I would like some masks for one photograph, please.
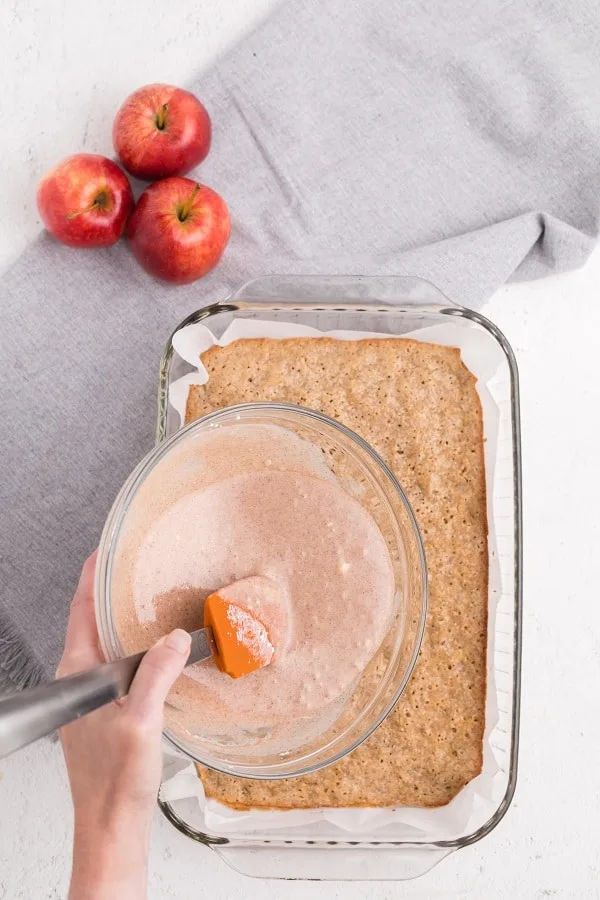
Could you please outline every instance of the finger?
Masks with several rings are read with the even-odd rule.
[[[180,629],[176,629],[152,647],[146,654],[139,667],[129,692],[125,706],[128,714],[152,724],[162,727],[164,702],[171,687],[184,668],[190,653],[191,639],[188,633]]]
[[[60,669],[65,674],[65,668],[76,664],[79,670],[101,663],[103,659],[99,648],[94,606],[94,581],[97,551],[88,558],[83,567],[79,582],[71,606],[64,649]]]

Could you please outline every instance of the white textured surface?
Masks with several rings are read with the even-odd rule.
[[[517,354],[521,373],[525,504],[525,629],[520,777],[515,802],[503,822],[481,843],[451,856],[429,875],[411,884],[351,885],[258,882],[236,875],[209,850],[194,844],[157,816],[151,859],[149,896],[155,900],[237,900],[294,900],[311,896],[316,900],[473,897],[493,900],[549,898],[600,899],[600,853],[597,835],[600,816],[600,702],[600,604],[598,600],[597,549],[600,545],[599,417],[600,255],[598,251],[584,270],[533,284],[502,289],[484,311],[505,331]],[[34,186],[42,172],[65,154],[82,150],[110,153],[110,122],[116,106],[131,89],[155,79],[184,83],[191,72],[208,64],[273,4],[272,0],[183,0],[169,4],[152,0],[144,8],[111,0],[90,0],[85,6],[74,0],[6,0],[0,6],[0,75],[4,90],[2,142],[3,190],[0,194],[0,268],[9,263],[38,231]],[[59,748],[46,742],[0,763],[0,899],[11,900],[65,897],[70,859],[70,803]]]

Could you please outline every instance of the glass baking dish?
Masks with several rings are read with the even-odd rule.
[[[496,325],[474,311],[454,305],[429,282],[409,277],[269,276],[250,281],[225,300],[194,312],[178,326],[174,334],[188,325],[208,320],[217,339],[235,318],[256,319],[308,325],[324,332],[340,329],[400,335],[437,325],[478,330],[484,353],[499,365],[494,380],[494,395],[498,408],[498,447],[493,474],[493,496],[488,503],[488,516],[493,516],[497,556],[502,588],[498,596],[490,597],[488,636],[488,678],[495,695],[497,718],[489,738],[497,763],[493,795],[494,811],[471,815],[463,834],[449,834],[447,840],[407,841],[374,832],[350,836],[334,826],[318,829],[318,833],[264,833],[232,835],[209,833],[203,828],[197,803],[191,800],[158,803],[164,815],[179,831],[196,841],[210,847],[238,871],[255,877],[322,880],[405,880],[424,874],[451,852],[482,839],[499,823],[510,805],[516,787],[519,728],[522,621],[522,539],[520,430],[518,373],[513,351]],[[157,433],[157,442],[165,439],[180,427],[179,415],[168,403],[169,385],[194,369],[176,354],[171,336],[161,362]]]

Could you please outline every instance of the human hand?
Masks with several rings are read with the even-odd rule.
[[[146,896],[147,860],[150,831],[162,770],[162,735],[164,702],[170,688],[183,669],[190,652],[190,636],[184,631],[177,629],[157,643],[147,654],[140,665],[127,697],[106,706],[61,729],[59,733],[68,772],[74,808],[73,870],[69,900],[138,900]],[[72,604],[63,655],[56,675],[61,678],[105,663],[99,644],[94,612],[93,585],[96,557],[95,553],[86,563]]]

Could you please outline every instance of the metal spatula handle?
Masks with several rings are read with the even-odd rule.
[[[127,694],[145,651],[101,666],[14,694],[0,701],[0,759],[67,724]],[[191,633],[192,642],[188,665],[210,657],[214,651],[214,642],[211,629],[201,629]]]

